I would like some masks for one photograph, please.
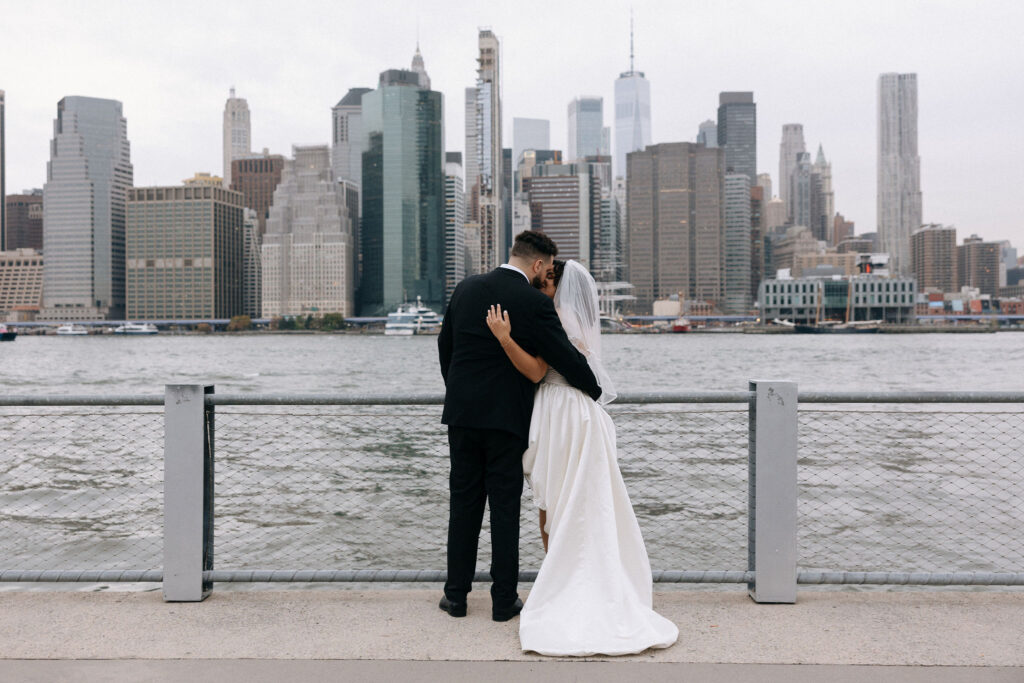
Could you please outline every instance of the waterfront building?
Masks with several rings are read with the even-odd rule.
[[[579,97],[573,99],[568,106],[568,126],[567,157],[569,161],[575,162],[589,156],[605,155],[608,151],[604,148],[603,133],[604,129],[603,120],[603,97]]]
[[[444,184],[445,183],[444,245],[445,285],[444,297],[445,305],[449,302],[455,287],[466,275],[465,215],[465,195],[462,175],[461,154],[448,152],[446,156]]]
[[[613,176],[627,178],[628,172],[627,155],[632,152],[643,150],[652,143],[651,120],[651,98],[650,83],[645,77],[644,73],[635,69],[633,30],[631,18],[630,33],[630,57],[629,70],[621,73],[615,83],[615,148],[613,162]]]
[[[957,248],[955,227],[930,224],[917,229],[911,236],[911,252],[914,275],[917,281],[919,291],[936,290],[940,292],[954,292],[959,288]]]
[[[281,181],[275,192],[261,249],[262,263],[262,317],[338,314],[353,316],[354,242],[352,224],[342,185],[334,181],[330,163],[330,153],[327,145],[293,146],[293,158],[286,160]]]
[[[751,182],[749,177],[742,173],[726,173],[724,180],[724,270],[722,310],[727,313],[745,313],[750,310],[752,302],[750,297],[751,265]]]
[[[591,269],[595,234],[600,234],[601,198],[600,178],[590,172],[588,163],[534,166],[531,175],[522,179],[523,193],[527,195],[532,229],[546,233],[555,241],[559,249],[559,258],[578,260],[587,270]]]
[[[420,88],[418,73],[402,70],[389,70],[381,73],[378,89],[363,95],[364,156],[363,164],[362,276],[360,290],[360,309],[363,315],[381,315],[393,310],[400,304],[421,297],[424,304],[440,312],[445,304],[445,195],[443,133],[443,99],[441,93]],[[499,185],[488,190],[488,222],[480,226],[492,228],[501,223],[501,166],[485,165],[495,174]],[[501,150],[499,146],[495,160],[501,162]],[[492,243],[488,248],[492,253],[496,246]],[[484,268],[493,267],[489,260]]]
[[[478,38],[479,51],[476,87],[466,89],[466,190],[469,195],[467,222],[475,224],[480,238],[480,255],[474,259],[480,271],[490,270],[504,261],[507,240],[502,203],[503,178],[502,133],[500,46],[497,36],[490,29],[481,29]]]
[[[9,249],[7,232],[8,230],[8,224],[6,200],[6,145],[5,112],[5,91],[0,88],[0,199],[5,200],[0,203],[0,252]]]
[[[836,213],[833,219],[833,239],[835,246],[854,236],[855,225],[853,221],[847,221],[842,214]]]
[[[749,275],[748,304],[753,304],[757,299],[757,288],[761,280],[769,270],[770,265],[768,258],[770,251],[765,249],[766,235],[764,224],[765,196],[770,196],[770,178],[768,182],[768,191],[761,183],[762,177],[769,174],[759,174],[759,184],[750,188],[750,256]]]
[[[635,286],[636,304],[639,310],[649,310],[655,300],[681,293],[684,299],[720,303],[722,292],[723,245],[723,206],[724,150],[690,143],[663,143],[627,155],[628,173],[627,195],[629,280]]]
[[[76,320],[123,319],[125,308],[125,200],[134,180],[126,122],[119,101],[69,95],[58,102],[43,202],[43,243],[45,256],[43,308],[39,313],[42,320]]]
[[[775,235],[772,244],[773,267],[778,271],[792,269],[797,255],[804,254],[822,254],[825,250],[824,244],[816,239],[808,227],[800,225],[787,227],[785,233]]]
[[[359,87],[350,89],[346,94],[332,109],[332,169],[336,180],[344,180],[354,183],[358,186],[361,182],[362,148],[362,96],[372,89]]]
[[[773,198],[772,189],[773,191],[773,184],[771,176],[769,173],[758,173],[755,186],[763,187],[763,192],[762,196],[764,201],[766,202]]]
[[[710,148],[718,147],[718,127],[716,122],[709,119],[699,125],[696,142]]]
[[[141,187],[128,190],[126,209],[126,319],[148,320],[230,318],[243,312],[243,275],[244,209],[242,193],[205,183],[173,187]]]
[[[237,158],[251,154],[251,128],[250,113],[246,99],[235,97],[235,89],[232,87],[224,108],[222,137],[223,145],[223,184],[225,188],[230,188],[232,184],[232,161]]]
[[[516,116],[513,120],[513,147],[512,160],[514,164],[518,165],[525,150],[550,150],[550,122],[546,119],[521,118]]]
[[[812,166],[809,153],[798,153],[789,186],[790,197],[788,203],[791,207],[790,212],[791,224],[811,228],[813,224],[811,217],[813,184],[812,183]],[[817,234],[812,230],[812,234],[818,239]]]
[[[976,235],[963,239],[963,244],[957,247],[957,260],[958,288],[967,287],[977,288],[982,295],[998,296],[999,282],[1001,247],[1000,242],[986,242]]]
[[[826,160],[823,151],[823,147],[819,144],[816,159],[811,172],[816,176],[812,218],[816,226],[816,235],[830,246],[835,244],[833,229],[833,223],[835,212],[834,192],[832,185],[832,174],[831,163]]]
[[[775,197],[765,202],[763,222],[766,234],[776,232],[779,228],[783,228],[788,223],[787,212],[787,205],[780,197]]]
[[[242,287],[242,314],[247,315],[252,319],[260,318],[262,314],[262,258],[261,254],[262,236],[259,231],[259,214],[247,206],[244,210],[243,221]]]
[[[43,193],[42,189],[25,190],[21,195],[8,195],[5,200],[6,222],[6,250],[11,251],[23,248],[42,250],[43,246]]]
[[[258,231],[260,236],[266,233],[266,222],[273,199],[274,192],[280,182],[285,162],[284,156],[275,154],[271,155],[266,148],[261,154],[249,154],[232,161],[232,178],[230,189],[241,192],[244,206],[253,210],[257,213]]]
[[[1017,251],[1010,242],[1005,240],[1000,242],[1000,287],[1004,287],[1008,286],[1008,281],[1009,273],[1017,267]]]
[[[779,196],[787,203],[787,221],[793,221],[793,201],[791,193],[791,182],[797,163],[797,155],[806,152],[806,147],[803,132],[803,125],[798,123],[783,124],[779,158]]]
[[[887,73],[879,75],[878,88],[877,208],[877,229],[882,249],[891,255],[893,272],[906,275],[912,272],[910,249],[910,235],[922,225],[922,196],[920,180],[920,158],[918,154],[918,110],[916,74]]]
[[[44,261],[42,255],[37,250],[29,248],[19,248],[0,252],[0,319],[11,322],[34,319],[42,303]]]
[[[860,321],[879,320],[887,323],[904,324],[913,323],[915,319],[916,281],[911,277],[885,277],[873,275],[855,275],[857,276],[806,277],[783,279],[766,279],[759,288],[759,307],[763,322],[768,323],[775,319],[787,320],[796,323],[813,324],[824,320],[847,321]]]
[[[719,97],[718,120],[718,145],[725,149],[725,172],[747,174],[751,184],[756,184],[757,167],[756,142],[756,107],[752,92],[722,92]]]

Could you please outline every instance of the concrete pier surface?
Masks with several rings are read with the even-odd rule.
[[[680,627],[680,639],[673,647],[624,657],[576,660],[541,657],[519,650],[518,621],[491,622],[489,597],[483,589],[470,595],[468,617],[455,620],[437,608],[440,590],[216,591],[203,603],[164,603],[160,592],[0,591],[0,680],[43,681],[215,680],[219,682],[287,680],[591,680],[820,681],[1024,681],[1024,591],[800,591],[796,605],[758,605],[742,591],[678,591],[655,593],[655,608]]]

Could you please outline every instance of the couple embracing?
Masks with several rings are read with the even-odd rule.
[[[492,619],[505,622],[520,614],[521,649],[548,655],[628,654],[672,645],[678,637],[678,627],[652,610],[652,579],[647,553],[617,462],[615,427],[603,406],[616,397],[600,357],[600,321],[596,285],[587,270],[576,261],[556,261],[556,244],[542,232],[526,231],[516,236],[509,262],[486,274],[467,278],[455,287],[438,340],[441,371],[447,387],[442,421],[448,426],[451,465],[447,576],[440,608],[454,617],[465,616],[476,565],[478,543],[485,505],[489,505],[492,543],[491,585]],[[524,473],[539,511],[540,529],[546,555],[525,606],[518,596],[520,510]]]

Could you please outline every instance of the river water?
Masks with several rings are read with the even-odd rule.
[[[312,569],[443,568],[446,515],[446,445],[437,407],[293,407],[283,408],[220,407],[216,415],[215,567],[222,569]],[[886,406],[805,406],[800,415],[800,568],[875,571],[1024,571],[1024,416],[1019,406]],[[163,428],[160,409],[16,409],[0,410],[0,569],[155,569],[161,566]],[[340,335],[254,334],[125,338],[26,336],[0,346],[0,385],[7,394],[161,395],[166,383],[213,383],[218,393],[442,393],[434,338]],[[706,333],[683,335],[611,335],[603,337],[605,362],[620,391],[745,390],[749,379],[792,379],[804,390],[875,390],[1024,391],[1024,333],[818,336]],[[746,569],[747,422],[744,405],[634,406],[611,407],[618,430],[621,465],[655,569]],[[522,567],[535,569],[542,560],[528,488],[524,497]],[[485,530],[479,567],[486,569],[490,553]]]

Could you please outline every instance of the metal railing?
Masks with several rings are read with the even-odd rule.
[[[164,397],[0,397],[0,523],[1,581],[163,581],[166,599],[200,599],[221,581],[444,581],[444,540],[447,521],[447,452],[438,396],[219,395],[197,386],[168,387]],[[618,430],[619,461],[648,549],[656,582],[747,583],[755,600],[791,603],[798,584],[1024,585],[1024,411],[1024,394],[1001,392],[799,393],[791,382],[752,382],[749,392],[689,392],[623,395],[609,408]],[[523,502],[522,580],[533,580],[543,556],[528,488]],[[490,559],[486,523],[479,558]]]

